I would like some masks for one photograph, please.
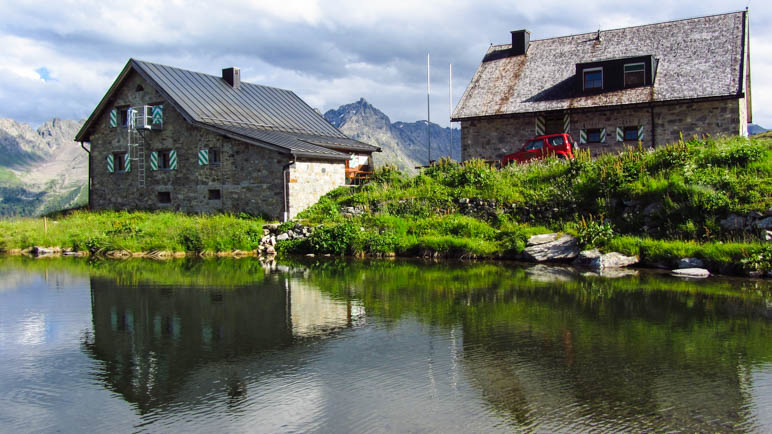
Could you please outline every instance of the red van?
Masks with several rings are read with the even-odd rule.
[[[563,159],[574,159],[573,149],[575,145],[570,135],[563,133],[557,134],[538,136],[528,140],[521,150],[503,157],[501,161],[502,167],[514,162],[523,163],[532,160],[543,159],[553,155]]]

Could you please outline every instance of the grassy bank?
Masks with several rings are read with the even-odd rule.
[[[553,160],[495,170],[478,161],[460,165],[450,161],[441,161],[414,178],[387,167],[376,173],[372,182],[357,188],[343,188],[333,191],[299,216],[300,220],[323,225],[309,240],[280,242],[280,251],[344,254],[399,255],[437,255],[459,257],[516,257],[523,250],[527,237],[536,233],[563,232],[578,236],[582,246],[640,255],[645,264],[671,266],[681,257],[696,256],[725,272],[769,270],[772,250],[763,240],[763,231],[751,226],[733,228],[722,226],[721,221],[732,214],[743,216],[763,214],[772,207],[772,139],[727,138],[684,141],[654,150],[632,149],[618,155],[606,155],[593,160],[586,152],[570,163]]]
[[[98,212],[76,211],[70,214],[56,218],[23,218],[0,220],[0,250],[23,249],[34,246],[70,248],[94,253],[102,251],[127,250],[133,252],[167,251],[176,252],[214,252],[256,249],[263,234],[262,221],[228,215],[202,216],[192,216],[170,212],[151,213],[147,212]]]

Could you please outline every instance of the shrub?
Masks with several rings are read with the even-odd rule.
[[[588,221],[583,217],[578,223],[578,244],[586,248],[601,247],[605,246],[614,236],[614,231],[612,225],[606,221],[595,221],[591,215]]]

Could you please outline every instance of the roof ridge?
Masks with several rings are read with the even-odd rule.
[[[199,75],[202,75],[219,79],[223,77],[216,75],[184,68],[177,67],[159,63],[147,61],[139,59],[134,58],[130,58],[130,60],[138,64],[147,64],[182,71]],[[280,91],[294,93],[292,90],[278,87],[254,83],[246,81],[241,81],[240,84],[278,90]]]
[[[670,20],[654,23],[643,24],[625,27],[621,27],[603,30],[600,30],[601,34],[605,32],[611,32],[623,30],[647,27],[652,27],[661,25],[701,19],[707,18],[711,18],[728,15],[734,15],[747,12],[747,10],[739,10],[737,11],[700,16],[699,16]],[[598,31],[593,31],[591,32],[579,33],[552,37],[539,39],[532,39],[530,43],[545,41],[589,35],[596,35]],[[504,47],[511,46],[511,42],[510,44],[492,44],[490,48]]]

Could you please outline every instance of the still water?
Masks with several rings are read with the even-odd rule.
[[[686,281],[652,273],[604,277],[568,269],[510,264],[432,264],[417,262],[295,262],[268,266],[254,260],[88,262],[84,260],[0,258],[0,431],[126,432],[229,431],[280,432],[391,431],[395,432],[596,431],[772,431],[772,291],[769,282],[749,280]]]

